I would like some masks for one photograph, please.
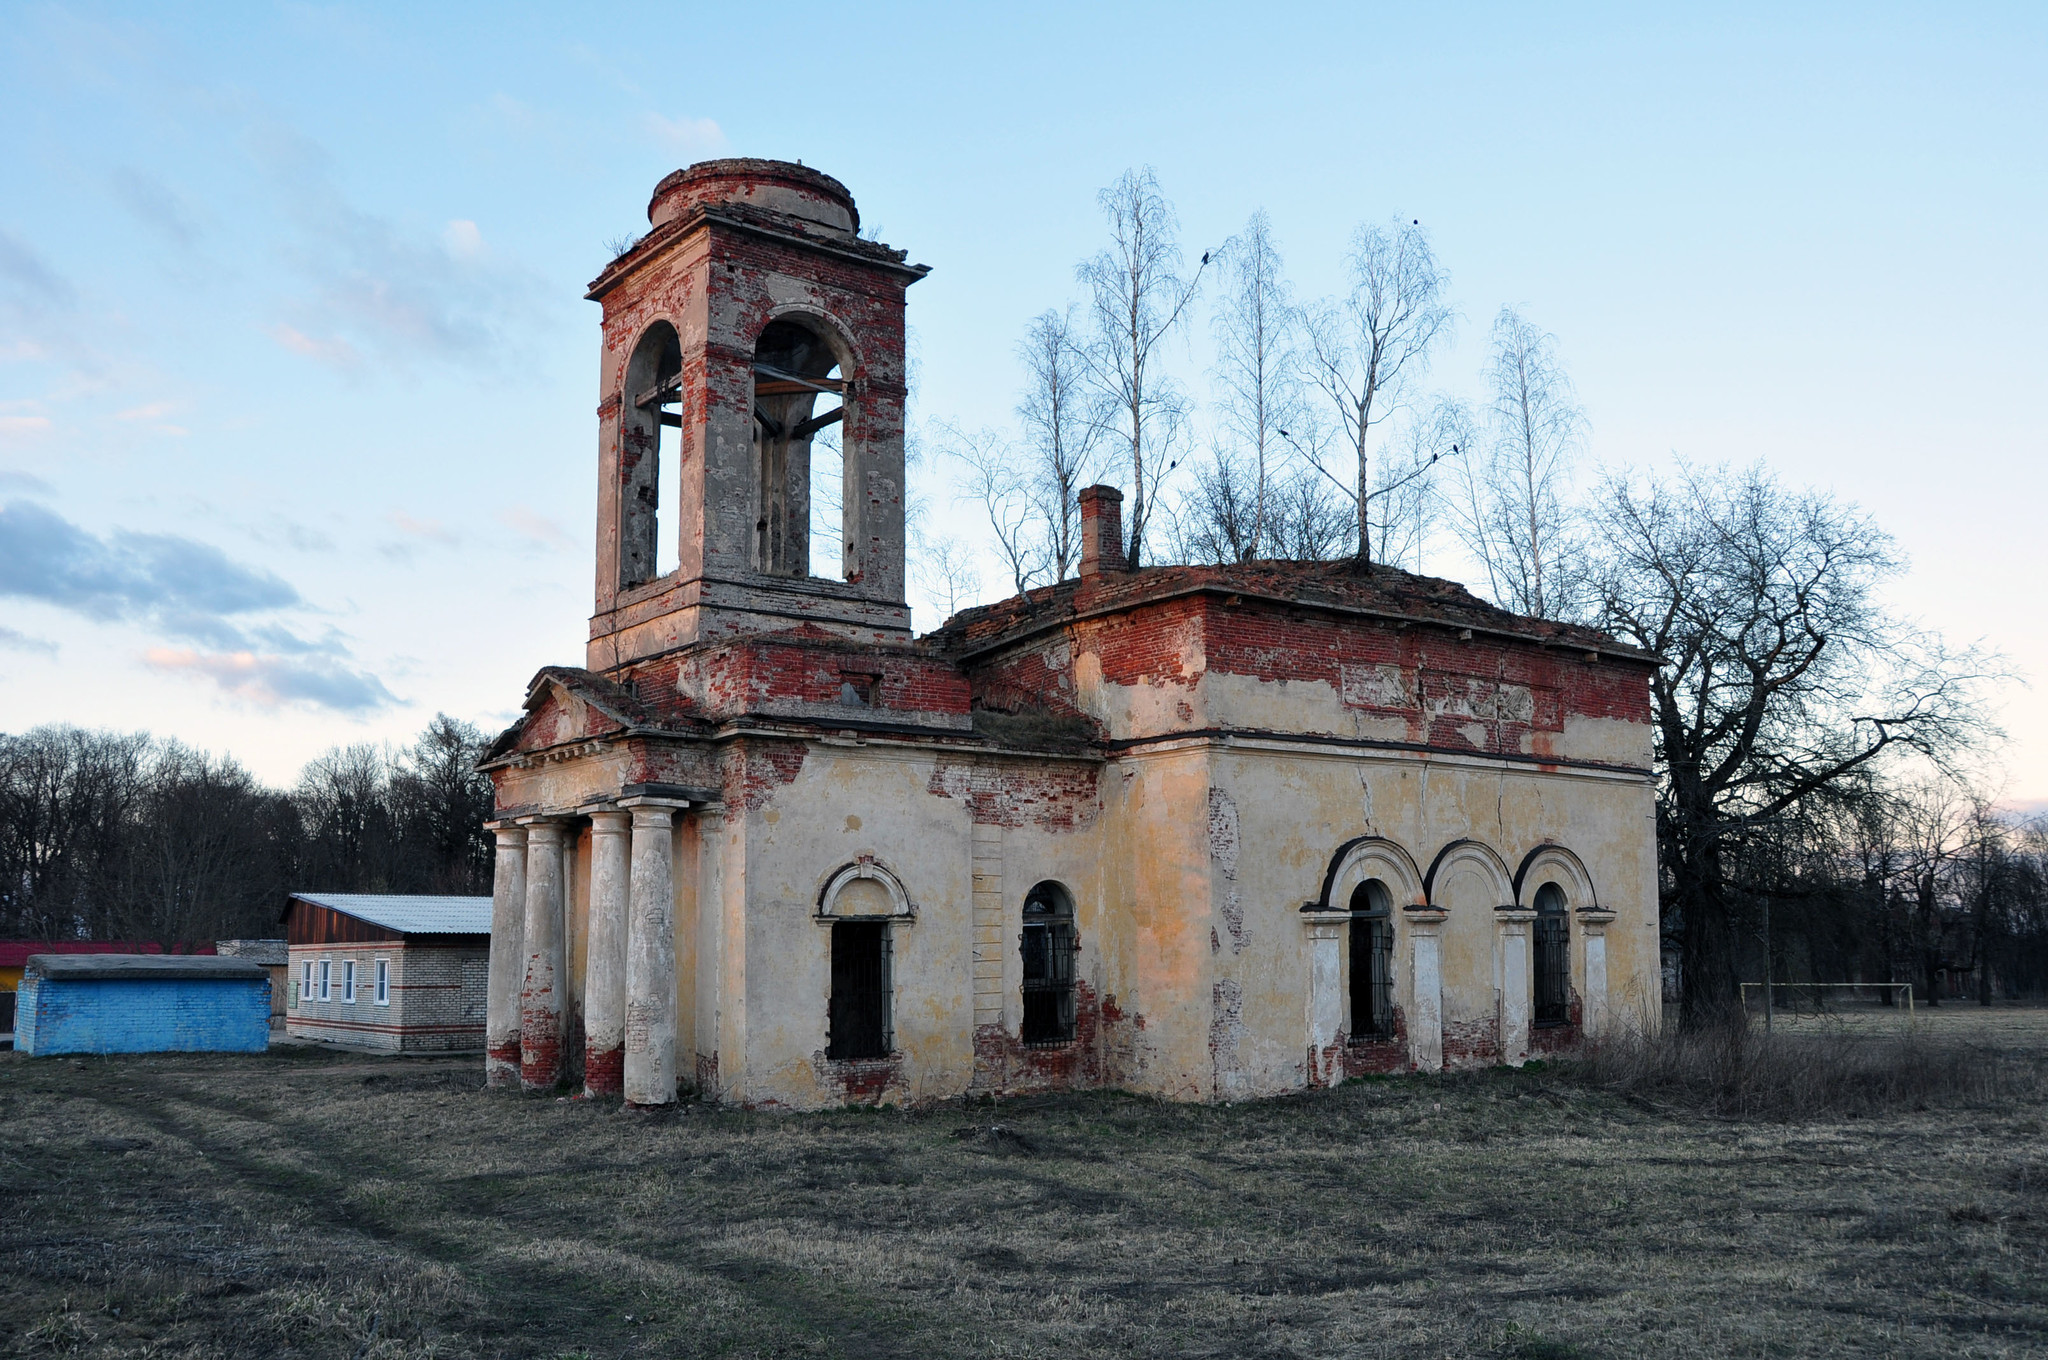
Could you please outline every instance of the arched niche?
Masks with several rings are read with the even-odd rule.
[[[836,870],[826,878],[818,897],[818,919],[822,922],[857,920],[878,921],[910,921],[915,919],[915,909],[899,879],[889,870],[871,858],[863,857]]]
[[[1439,851],[1423,878],[1423,887],[1429,901],[1436,905],[1440,886],[1461,871],[1472,871],[1488,884],[1495,906],[1507,905],[1515,900],[1513,879],[1501,856],[1485,843],[1471,839],[1461,839],[1450,842]]]
[[[1536,894],[1546,884],[1554,885],[1563,893],[1567,906],[1573,910],[1598,910],[1599,906],[1593,882],[1581,859],[1566,847],[1551,842],[1534,847],[1524,858],[1514,875],[1514,901],[1525,908],[1534,909]]]

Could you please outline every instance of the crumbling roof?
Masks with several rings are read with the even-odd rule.
[[[249,960],[205,955],[112,954],[35,954],[27,960],[25,976],[64,981],[118,979],[144,981],[179,979],[225,980],[268,980],[269,972],[263,965]]]
[[[493,899],[487,896],[451,896],[317,893],[298,892],[290,895],[292,900],[326,908],[402,934],[490,934]]]
[[[558,688],[570,693],[626,731],[677,726],[673,717],[665,719],[655,714],[630,691],[598,673],[580,667],[546,666],[536,673],[529,683],[523,706],[526,715],[495,738],[479,761],[480,766],[514,751],[529,716],[544,704],[551,690]]]
[[[1515,614],[1485,602],[1455,582],[1348,559],[1332,562],[1269,560],[1239,564],[1159,566],[1072,579],[994,604],[961,611],[927,638],[939,652],[962,659],[1066,622],[1120,612],[1191,593],[1237,596],[1245,602],[1314,607],[1483,632],[1548,646],[1599,652],[1603,656],[1655,662],[1656,658],[1592,628]]]

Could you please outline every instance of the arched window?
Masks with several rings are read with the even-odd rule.
[[[1536,911],[1534,957],[1534,1022],[1538,1024],[1563,1024],[1569,1020],[1570,986],[1570,959],[1568,921],[1564,893],[1555,883],[1546,883],[1538,889],[1535,900]]]
[[[1351,1036],[1356,1039],[1385,1039],[1393,1036],[1393,928],[1390,892],[1380,880],[1365,880],[1353,890],[1350,901],[1350,960]]]
[[[1075,1036],[1074,962],[1078,946],[1072,899],[1060,884],[1049,881],[1034,886],[1026,897],[1020,943],[1023,968],[1022,997],[1023,1001],[1022,1040],[1026,1045],[1053,1046],[1072,1042]]]
[[[621,426],[620,586],[629,587],[650,581],[676,567],[680,538],[673,519],[664,534],[659,511],[664,502],[673,510],[680,498],[680,415],[675,409],[681,398],[681,352],[676,330],[666,322],[656,322],[642,335],[627,366]]]
[[[843,577],[844,462],[835,426],[845,419],[845,384],[836,352],[816,330],[796,319],[784,317],[768,324],[757,342],[754,363],[754,430],[759,497],[756,531],[756,564],[765,573],[803,578],[828,567],[835,577]],[[813,523],[833,536],[812,552]],[[819,466],[813,474],[814,439],[830,431],[835,437],[818,445]],[[817,411],[821,394],[829,410]]]

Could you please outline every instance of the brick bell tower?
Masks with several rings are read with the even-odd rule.
[[[905,292],[928,268],[905,263],[905,253],[859,237],[855,201],[839,181],[796,163],[721,158],[664,177],[649,203],[649,233],[607,267],[586,294],[603,306],[596,587],[587,667],[605,673],[705,640],[812,624],[864,643],[906,642],[903,413]],[[813,453],[824,455],[836,430],[843,459],[836,514],[814,515]],[[812,524],[838,522],[839,546],[812,542]],[[664,537],[676,544],[676,567],[657,574],[657,549]],[[674,505],[660,504],[660,487],[679,486]],[[837,572],[816,574],[837,557]]]

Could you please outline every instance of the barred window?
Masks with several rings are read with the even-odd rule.
[[[1351,1036],[1355,1039],[1385,1039],[1393,1036],[1393,926],[1390,894],[1382,882],[1371,879],[1355,887],[1350,900],[1351,919],[1349,931],[1350,965]]]
[[[1033,887],[1025,899],[1020,947],[1023,967],[1022,995],[1023,1007],[1021,1039],[1029,1046],[1056,1046],[1071,1043],[1075,1036],[1075,957],[1078,947],[1072,898],[1060,884],[1048,880]]]
[[[828,1039],[826,1056],[837,1061],[886,1058],[891,1045],[890,1022],[891,970],[889,924],[873,920],[845,920],[831,924],[831,991],[828,1006]]]
[[[1570,985],[1570,955],[1567,911],[1563,892],[1554,884],[1545,884],[1537,892],[1535,902],[1537,917],[1535,924],[1534,968],[1535,973],[1534,1020],[1536,1024],[1563,1024],[1569,1020]]]

